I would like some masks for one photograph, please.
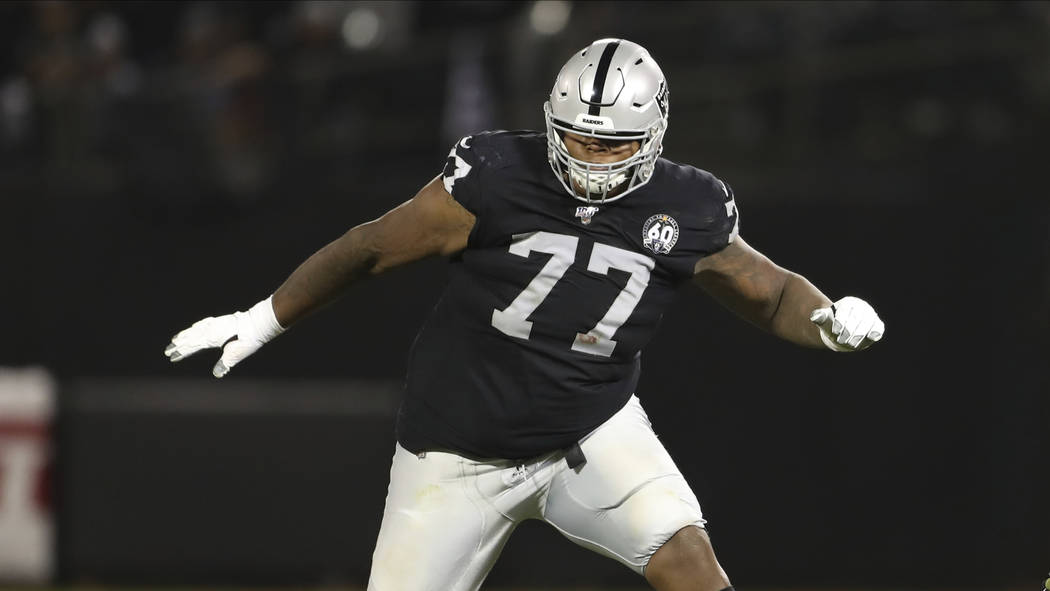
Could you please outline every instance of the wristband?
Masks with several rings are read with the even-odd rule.
[[[247,315],[259,339],[263,342],[267,342],[284,332],[285,328],[281,326],[276,317],[273,307],[272,300],[272,295],[266,299],[258,303],[248,310]]]

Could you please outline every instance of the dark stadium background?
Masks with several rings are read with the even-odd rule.
[[[642,3],[380,2],[104,2],[0,3],[0,248],[2,264],[0,366],[44,366],[57,378],[59,407],[52,495],[58,528],[56,582],[64,584],[364,585],[385,494],[399,384],[414,332],[442,289],[445,263],[432,260],[373,280],[263,349],[221,382],[210,379],[211,354],[171,367],[161,353],[171,334],[202,317],[244,309],[269,294],[300,261],[338,234],[399,204],[438,172],[453,141],[472,130],[540,127],[543,101],[563,60],[595,38],[621,36],[645,45],[668,75],[672,111],[665,156],[713,171],[735,187],[744,237],[780,264],[807,276],[834,299],[851,293],[872,302],[889,327],[884,341],[864,354],[848,356],[791,348],[733,318],[695,290],[686,289],[646,353],[640,394],[659,434],[702,499],[716,549],[737,588],[1037,588],[1050,566],[1050,217],[1046,183],[1050,117],[1050,2]],[[541,524],[527,523],[518,530],[488,581],[492,587],[638,587],[643,582],[620,565],[578,549]]]

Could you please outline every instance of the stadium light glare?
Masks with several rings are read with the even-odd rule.
[[[548,36],[557,34],[567,26],[571,12],[572,6],[570,2],[563,0],[540,0],[534,3],[530,11],[529,20],[534,31],[539,34]]]
[[[381,40],[383,29],[383,22],[379,14],[371,8],[360,8],[349,11],[343,21],[341,30],[343,39],[347,46],[356,50],[363,50],[377,46]]]

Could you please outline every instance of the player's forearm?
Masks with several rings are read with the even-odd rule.
[[[374,222],[357,226],[313,254],[297,268],[273,294],[272,303],[276,317],[281,326],[287,328],[299,320],[336,299],[351,285],[374,271],[380,258],[372,243],[370,236]]]
[[[475,221],[474,216],[461,206],[446,192],[440,176],[434,178],[410,200],[391,210],[378,219],[358,226],[318,251],[297,268],[274,294],[271,302],[280,326],[287,327],[319,308],[333,301],[355,282],[366,276],[382,273],[388,270],[435,255],[450,255],[465,248]]]
[[[824,348],[819,329],[809,318],[815,309],[831,306],[831,302],[826,296],[803,276],[785,270],[786,276],[771,314],[763,327],[775,335],[798,345],[815,348]]]
[[[697,265],[694,281],[720,303],[742,318],[762,329],[791,342],[804,346],[823,347],[818,327],[809,320],[813,311],[830,305],[829,299],[803,277],[777,265],[746,243],[741,236],[719,253],[701,259]]]

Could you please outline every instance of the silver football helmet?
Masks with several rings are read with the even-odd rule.
[[[549,160],[554,173],[570,195],[587,203],[605,203],[620,199],[650,181],[662,149],[662,140],[667,128],[669,107],[667,84],[661,69],[642,46],[626,40],[609,38],[596,41],[575,55],[564,65],[544,106]],[[612,140],[639,140],[642,146],[626,160],[610,164],[594,164],[571,157],[563,140],[563,132]]]

